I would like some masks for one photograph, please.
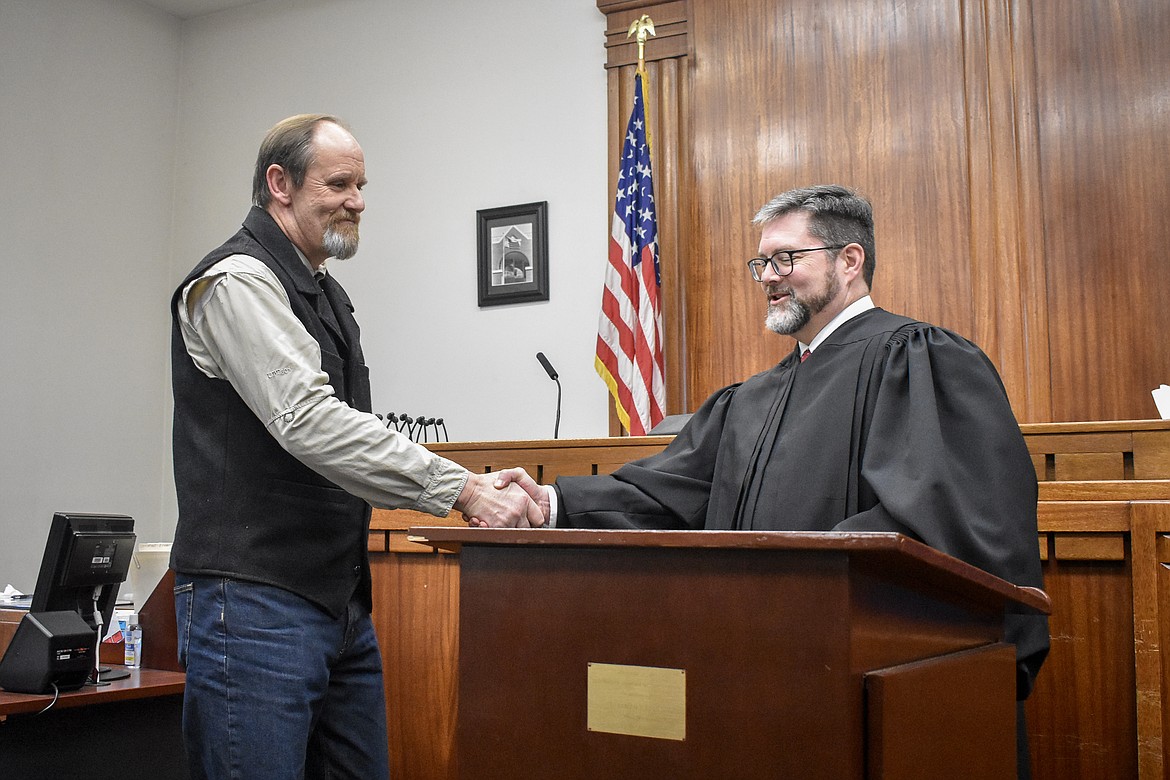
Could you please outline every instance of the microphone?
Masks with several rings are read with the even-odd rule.
[[[546,357],[542,352],[537,352],[536,357],[545,370],[550,378],[555,381],[558,380],[558,374]]]
[[[558,388],[555,425],[554,430],[554,439],[559,438],[559,426],[561,415],[561,402],[562,390],[558,374],[549,361],[542,352],[537,352],[536,357],[550,378],[556,382]]]

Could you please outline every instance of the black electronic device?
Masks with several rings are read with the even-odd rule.
[[[98,668],[98,644],[112,620],[119,586],[127,578],[135,545],[134,520],[124,515],[68,513],[58,512],[52,520],[28,617],[43,618],[47,613],[72,612],[88,628],[93,652],[88,658],[95,684],[130,676],[126,669]]]
[[[77,612],[94,630],[100,625],[109,628],[119,587],[128,575],[135,543],[134,522],[130,516],[57,512],[53,517],[30,609],[34,612],[71,610]]]
[[[675,435],[680,433],[692,416],[692,413],[682,414],[668,415],[664,418],[648,432],[651,435]]]
[[[77,612],[69,610],[34,613],[24,615],[0,663],[0,686],[8,691],[35,694],[74,690],[81,688],[94,672],[96,631],[88,625]]]

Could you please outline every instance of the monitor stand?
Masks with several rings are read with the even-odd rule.
[[[130,675],[130,670],[123,668],[100,667],[100,665],[91,676],[87,684],[98,686],[109,684],[112,681],[128,678]]]
[[[90,623],[95,630],[93,652],[94,666],[87,684],[97,686],[107,685],[112,681],[128,678],[130,674],[130,670],[123,668],[114,669],[101,666],[100,651],[102,640],[104,623],[99,608],[99,596],[103,587],[99,586],[94,589],[93,596],[93,610],[88,619],[93,620],[96,624]]]

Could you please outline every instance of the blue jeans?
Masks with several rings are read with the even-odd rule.
[[[183,731],[192,778],[290,780],[305,778],[340,778],[383,779],[389,776],[386,720],[381,658],[370,614],[352,600],[345,615],[335,618],[301,597],[280,588],[225,578],[177,574],[175,591],[179,658],[187,673],[184,701]]]

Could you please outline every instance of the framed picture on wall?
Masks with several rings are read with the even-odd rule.
[[[477,211],[478,285],[478,303],[480,307],[535,301],[549,300],[547,218],[547,201]]]

